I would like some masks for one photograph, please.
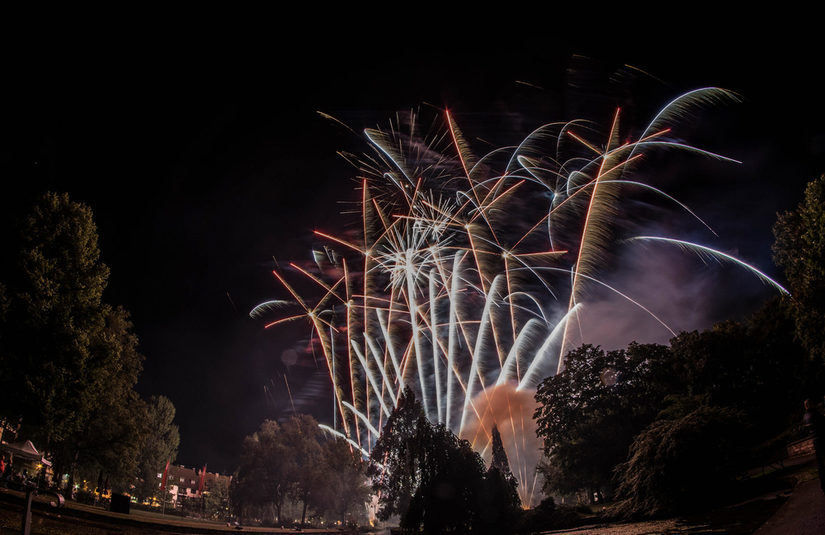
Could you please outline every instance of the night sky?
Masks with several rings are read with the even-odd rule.
[[[741,93],[745,102],[705,111],[690,141],[745,162],[741,166],[697,165],[673,189],[717,229],[721,247],[778,276],[770,261],[771,227],[777,211],[790,209],[800,200],[805,183],[825,171],[825,131],[815,62],[799,43],[772,44],[755,38],[673,50],[671,46],[559,48],[534,40],[485,40],[483,44],[367,46],[361,37],[340,35],[313,50],[281,37],[244,50],[192,43],[166,47],[95,40],[44,42],[12,57],[2,66],[7,95],[0,104],[0,165],[4,210],[15,211],[46,190],[65,191],[94,210],[104,262],[112,269],[106,300],[130,310],[146,361],[138,387],[142,395],[164,394],[174,402],[182,435],[178,463],[228,472],[234,470],[243,437],[257,429],[263,419],[282,417],[292,409],[283,390],[286,372],[297,409],[330,423],[331,404],[324,373],[308,356],[291,352],[309,333],[304,325],[267,333],[247,313],[257,303],[282,294],[270,273],[275,263],[310,259],[313,229],[339,229],[341,200],[354,200],[354,169],[336,154],[337,150],[364,151],[363,141],[315,113],[327,112],[357,130],[385,123],[398,110],[449,106],[471,143],[511,144],[541,123],[583,117],[604,123],[617,104],[641,121],[682,91],[712,84]],[[714,308],[682,328],[705,328],[709,320],[741,316],[771,293],[747,287],[745,299],[706,305],[698,298],[692,306]]]

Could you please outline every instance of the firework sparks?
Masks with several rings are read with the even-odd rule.
[[[678,200],[634,174],[637,162],[653,149],[679,148],[726,161],[730,160],[672,138],[671,123],[695,105],[735,96],[721,89],[705,88],[682,95],[660,111],[636,141],[619,142],[621,110],[617,110],[603,143],[584,121],[552,124],[536,129],[514,148],[497,149],[480,158],[475,158],[454,117],[446,110],[435,133],[423,136],[416,115],[399,116],[387,131],[371,129],[364,132],[372,152],[359,158],[347,157],[358,166],[361,188],[359,237],[342,237],[316,230],[315,235],[328,243],[327,254],[314,254],[317,275],[291,263],[289,271],[311,282],[319,290],[314,298],[299,296],[282,271],[273,274],[293,301],[270,300],[252,309],[253,317],[274,316],[267,328],[305,318],[325,356],[341,422],[340,429],[324,429],[344,437],[366,455],[405,386],[413,386],[429,419],[443,424],[483,452],[488,448],[493,423],[506,435],[507,453],[516,470],[524,505],[533,503],[537,457],[532,420],[532,392],[543,378],[564,368],[564,356],[575,340],[585,339],[579,314],[587,305],[587,289],[592,286],[607,288],[642,309],[672,333],[671,329],[641,302],[599,279],[605,255],[621,243],[613,238],[612,228],[627,191],[651,191],[689,213],[710,231],[710,227]],[[754,267],[707,246],[661,237],[639,236],[636,240],[667,243],[739,265],[780,290],[785,290]]]

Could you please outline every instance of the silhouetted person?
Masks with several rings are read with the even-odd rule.
[[[808,432],[810,436],[812,436],[821,488],[825,493],[825,418],[815,407],[811,399],[806,399],[804,403],[805,411],[802,422],[804,427]]]

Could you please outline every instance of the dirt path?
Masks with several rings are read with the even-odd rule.
[[[790,498],[754,535],[784,535],[788,534],[801,535],[820,535],[825,534],[825,496],[820,487],[818,478],[803,483],[795,488]]]

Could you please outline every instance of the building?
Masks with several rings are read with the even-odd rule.
[[[188,468],[184,466],[170,464],[166,477],[166,488],[170,496],[170,501],[176,505],[183,501],[179,498],[201,498],[204,492],[207,493],[218,484],[225,484],[228,490],[231,480],[231,476],[208,472],[202,473],[205,468]],[[157,483],[159,490],[163,484],[163,471],[157,473]]]

